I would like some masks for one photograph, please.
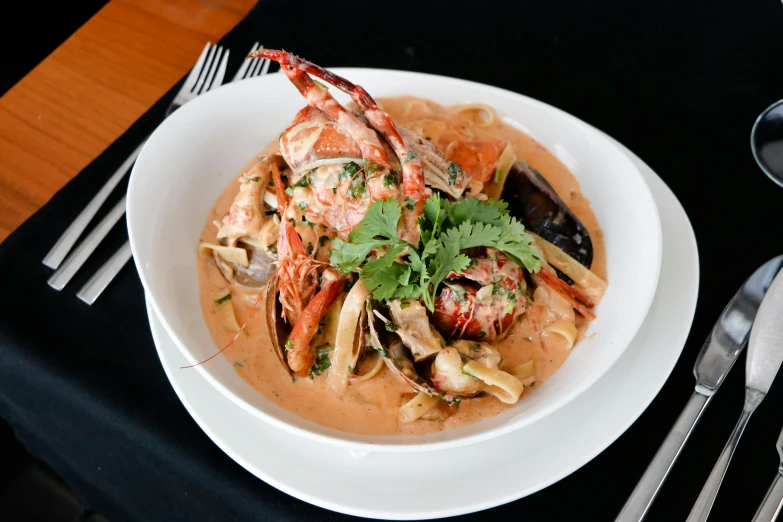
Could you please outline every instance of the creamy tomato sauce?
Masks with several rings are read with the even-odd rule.
[[[462,400],[455,413],[444,421],[418,420],[410,424],[398,425],[397,408],[411,396],[411,389],[384,367],[376,377],[364,382],[352,382],[345,395],[338,395],[328,386],[326,373],[312,379],[299,377],[294,380],[281,365],[269,341],[264,314],[264,305],[257,292],[231,287],[233,297],[230,301],[240,325],[245,322],[254,304],[259,305],[241,335],[223,354],[234,366],[238,374],[267,399],[313,422],[348,432],[383,435],[428,433],[469,424],[494,415],[510,407],[488,394]],[[602,235],[589,203],[581,194],[579,184],[563,163],[531,137],[500,121],[494,121],[487,125],[480,111],[456,111],[419,98],[402,96],[379,100],[383,107],[398,125],[410,128],[426,138],[430,130],[434,134],[443,131],[439,122],[448,121],[450,126],[462,127],[479,137],[485,136],[503,140],[511,144],[518,159],[523,159],[542,174],[590,232],[594,250],[592,271],[602,278],[606,277],[606,260]],[[535,360],[535,380],[524,391],[521,401],[561,366],[570,353],[565,338],[559,334],[538,330],[530,315],[553,313],[547,307],[546,296],[539,293],[525,314],[518,319],[507,338],[494,344],[504,358],[503,370],[531,360]],[[200,299],[205,319],[217,347],[222,348],[235,336],[223,327],[216,313],[216,299],[230,287],[212,261],[199,262]],[[201,242],[217,242],[215,220],[220,220],[229,209],[238,189],[238,182],[234,179],[220,196],[211,211],[201,236]],[[359,373],[363,374],[375,364],[378,355],[374,353],[365,358]],[[276,141],[265,148],[259,156],[278,151]],[[490,196],[498,193],[491,181],[484,189]],[[577,314],[577,326],[581,334],[587,326]],[[590,349],[589,343],[579,342],[573,349]]]

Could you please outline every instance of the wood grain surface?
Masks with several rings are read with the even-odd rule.
[[[0,99],[0,242],[121,134],[190,69],[207,41],[215,42],[239,22],[255,4],[255,0],[112,0],[92,18]]]

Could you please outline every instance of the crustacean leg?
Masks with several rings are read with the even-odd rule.
[[[278,243],[278,268],[267,291],[276,294],[282,308],[281,315],[294,327],[284,346],[285,353],[280,355],[282,360],[284,355],[291,371],[301,375],[307,374],[315,359],[314,351],[310,346],[310,342],[317,330],[319,322],[343,289],[345,282],[334,269],[327,269],[321,274],[322,288],[316,293],[318,278],[318,262],[308,255],[300,237],[288,219],[281,222]],[[272,171],[279,211],[282,216],[289,203],[278,168],[273,164]],[[272,315],[277,313],[274,299],[267,302],[268,323],[273,343],[279,345],[277,328],[280,326],[276,320],[270,320]]]
[[[319,323],[326,313],[328,309],[342,292],[345,282],[334,269],[326,269],[322,275],[322,288],[313,298],[303,311],[293,329],[285,346],[288,364],[291,370],[300,375],[306,375],[315,361],[315,352],[310,343],[318,328]]]
[[[381,167],[374,169],[366,169],[365,176],[372,199],[384,199],[388,197],[398,197],[396,190],[389,190],[388,184],[384,183],[382,178],[392,169],[387,154],[376,133],[332,97],[328,90],[311,79],[305,72],[300,69],[284,65],[283,70],[286,75],[303,96],[309,105],[321,111],[349,133],[358,146],[363,159]]]
[[[268,49],[262,49],[253,53],[248,57],[263,57],[279,62],[285,73],[303,93],[311,104],[310,96],[317,102],[324,95],[319,91],[324,91],[335,104],[339,106],[327,91],[310,80],[314,87],[308,87],[304,82],[305,90],[297,83],[309,73],[331,84],[349,94],[354,102],[358,104],[371,126],[387,140],[402,164],[403,190],[404,194],[416,203],[418,214],[426,195],[424,173],[421,163],[406,143],[389,115],[378,107],[374,99],[361,87],[317,65],[284,51]],[[342,121],[337,119],[321,107],[316,106],[332,117],[342,125]]]
[[[363,158],[375,162],[388,170],[390,167],[388,157],[376,134],[354,115],[333,98],[327,89],[313,81],[303,70],[288,66],[281,61],[283,71],[304,97],[310,106],[317,108],[335,121],[353,137],[359,147]]]
[[[307,253],[300,237],[289,220],[283,219],[280,225],[277,245],[278,259],[278,266],[276,275],[279,292],[279,299],[283,307],[282,313],[284,318],[292,324],[296,324],[299,320],[303,309],[314,293],[317,282],[317,264]],[[289,202],[277,166],[273,165],[272,174],[276,191],[279,212],[282,217]]]
[[[575,310],[588,320],[595,320],[595,315],[588,310],[596,305],[589,296],[574,286],[570,285],[559,279],[555,273],[543,267],[535,274],[539,277],[570,303]]]

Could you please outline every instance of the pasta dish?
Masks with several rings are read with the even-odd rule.
[[[242,378],[270,400],[307,419],[345,431],[378,434],[428,433],[476,422],[513,405],[553,374],[580,340],[606,288],[604,242],[591,208],[568,169],[531,137],[501,120],[491,105],[474,103],[447,107],[412,95],[375,100],[362,87],[289,53],[262,48],[251,56],[276,60],[307,103],[278,138],[246,165],[217,201],[208,218],[198,249],[202,308],[215,342]],[[344,107],[331,96],[328,85],[350,94],[352,103]]]

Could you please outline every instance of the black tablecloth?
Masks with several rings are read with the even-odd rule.
[[[755,166],[748,146],[750,129],[758,113],[783,95],[783,7],[779,0],[730,1],[588,2],[411,2],[404,0],[384,4],[355,1],[294,3],[265,0],[222,42],[233,50],[229,77],[238,66],[241,54],[257,39],[269,47],[286,48],[326,66],[364,66],[414,70],[475,80],[529,95],[561,108],[611,134],[632,149],[668,183],[689,213],[699,242],[702,273],[700,299],[690,338],[672,375],[652,405],[621,438],[590,463],[558,483],[527,498],[489,511],[492,516],[537,520],[609,520],[617,513],[686,401],[693,386],[692,364],[713,322],[729,298],[754,268],[783,250],[779,228],[783,221],[783,191],[767,180]],[[93,308],[85,305],[73,294],[108,256],[109,247],[93,258],[62,293],[45,285],[50,272],[40,262],[52,244],[123,158],[161,121],[170,93],[0,246],[0,287],[3,293],[0,321],[0,412],[29,451],[59,472],[84,501],[114,521],[163,520],[335,520],[347,518],[300,502],[261,482],[224,455],[195,424],[178,400],[162,370],[151,339],[138,275],[130,263]],[[743,373],[740,363],[713,402],[655,504],[649,520],[684,520],[742,407]],[[752,419],[736,453],[710,520],[748,520],[761,500],[777,466],[774,442],[783,422],[783,384],[778,382]],[[123,223],[108,239],[116,248],[127,238]],[[470,494],[470,480],[457,485]]]

